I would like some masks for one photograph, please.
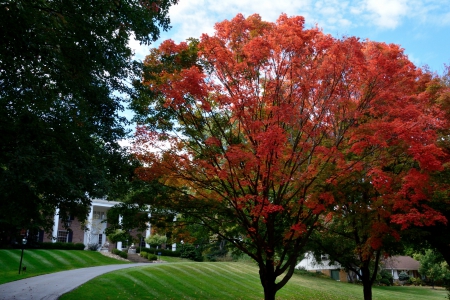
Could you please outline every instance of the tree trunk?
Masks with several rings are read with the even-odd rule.
[[[267,300],[275,300],[275,296],[277,291],[275,282],[276,278],[274,274],[273,266],[267,268],[266,267],[262,268],[261,269],[261,266],[259,271],[261,283],[263,287],[264,291],[264,299]]]
[[[367,284],[363,282],[363,290],[364,300],[372,300],[372,285],[369,283]]]
[[[275,282],[271,283],[268,283],[268,284],[264,286],[264,299],[267,300],[275,300],[275,296],[277,291],[276,290],[275,286]]]
[[[363,290],[364,300],[372,300],[372,283],[370,279],[370,271],[368,267],[362,267],[361,270],[361,277],[363,285]]]

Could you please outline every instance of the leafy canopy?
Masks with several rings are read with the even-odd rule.
[[[135,154],[144,166],[135,171],[140,178],[150,182],[157,180],[174,191],[171,197],[156,203],[188,215],[234,245],[257,262],[266,299],[273,299],[277,290],[283,287],[292,275],[298,257],[326,209],[339,203],[329,188],[354,171],[363,169],[362,159],[369,167],[367,171],[377,190],[381,191],[389,179],[382,169],[396,158],[387,153],[392,146],[400,149],[418,166],[404,172],[392,200],[398,202],[391,220],[407,227],[412,223],[431,223],[442,220],[441,216],[422,204],[428,201],[424,188],[428,172],[439,170],[441,150],[435,145],[436,129],[444,126],[439,109],[432,106],[427,95],[418,88],[421,73],[407,58],[398,46],[359,40],[353,37],[338,39],[322,33],[318,28],[304,29],[304,18],[281,15],[276,23],[263,22],[257,14],[245,18],[238,14],[233,20],[216,23],[215,33],[177,44],[170,40],[164,42],[146,58],[142,82],[133,104],[142,125],[137,130]]]
[[[86,216],[85,208],[92,197],[101,197],[108,193],[111,181],[127,179],[129,160],[116,142],[125,136],[124,124],[125,120],[118,115],[131,88],[126,84],[138,74],[139,67],[132,59],[132,51],[127,44],[132,36],[146,44],[159,38],[160,30],[167,30],[169,25],[168,9],[176,0],[155,1],[151,0],[85,1],[12,0],[0,3],[0,37],[2,44],[0,52],[0,224],[2,231],[0,243],[4,243],[20,229],[34,229],[51,226],[52,219],[46,218],[57,207],[61,207],[61,213],[77,214],[82,218]]]

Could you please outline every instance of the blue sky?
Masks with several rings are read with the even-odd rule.
[[[344,36],[356,36],[360,38],[401,45],[412,62],[419,66],[428,65],[432,71],[442,73],[444,69],[444,63],[450,64],[450,0],[357,0],[353,1],[337,0],[251,0],[179,0],[179,4],[171,8],[169,14],[171,19],[172,29],[163,33],[160,39],[151,46],[157,47],[162,40],[172,39],[179,43],[189,37],[199,37],[203,33],[214,34],[214,24],[223,20],[233,18],[238,12],[248,16],[254,13],[260,14],[263,20],[274,22],[282,12],[289,16],[300,15],[305,17],[307,29],[316,25],[325,32],[337,37]],[[142,60],[148,52],[148,48],[141,47],[136,43],[132,43],[137,58]]]

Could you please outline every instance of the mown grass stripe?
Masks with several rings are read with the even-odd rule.
[[[19,258],[20,259],[21,254],[21,250],[3,250],[1,251],[2,255],[10,257],[13,259]]]
[[[225,279],[225,280],[215,282],[216,285],[219,285],[224,288],[229,287],[229,284],[232,283],[237,286],[238,286],[243,289],[249,288],[248,287],[249,283],[253,283],[253,281],[247,279],[247,278],[239,276],[239,278],[237,278],[232,274],[225,275],[224,273],[220,273],[214,270],[211,266],[209,267],[205,265],[201,265],[200,268],[196,268],[192,266],[186,266],[186,268],[188,268],[193,272],[197,273],[203,277],[205,277],[205,276],[210,278],[214,277],[218,278]],[[206,275],[208,271],[210,275]]]
[[[217,263],[214,265],[209,265],[209,267],[212,271],[216,268],[215,274],[217,275],[224,276],[224,272],[225,273],[229,275],[226,277],[232,278],[236,278],[237,276],[237,282],[241,284],[243,282],[252,282],[252,280],[249,280],[249,272],[246,273],[240,272],[240,274],[237,274],[230,270],[229,266],[222,263]]]
[[[5,254],[10,257],[11,257],[11,259],[10,263],[13,263],[17,262],[17,271],[20,263],[21,254],[21,250],[8,250],[10,251],[2,252]],[[30,259],[27,257],[28,253],[25,249],[22,261],[22,265],[26,265],[28,267],[36,267],[36,263],[34,260]],[[34,263],[31,262],[33,261]]]
[[[206,292],[207,294],[209,289],[210,299],[223,298],[228,299],[232,298],[234,299],[239,298],[242,293],[246,294],[245,299],[256,299],[261,298],[255,295],[254,296],[251,294],[257,294],[259,293],[254,293],[258,286],[254,284],[249,285],[243,284],[237,280],[232,280],[230,283],[230,278],[224,278],[224,276],[217,276],[213,277],[205,275],[196,276],[184,269],[189,268],[189,270],[194,266],[190,265],[184,265],[181,267],[177,265],[164,266],[164,267],[181,271],[186,276],[180,276],[183,280],[191,282],[195,282],[194,278],[198,279],[200,277],[202,281],[197,281],[199,286],[203,289],[207,288]],[[195,265],[201,272],[209,263],[201,263]],[[174,271],[168,274],[178,275]],[[252,295],[251,298],[247,295]]]
[[[72,265],[73,263],[73,261],[70,261],[74,259],[72,253],[66,250],[49,250],[52,251],[58,251],[58,255],[67,262]],[[84,260],[76,260],[77,263]]]
[[[80,253],[75,253],[71,251],[76,251],[74,250],[68,250],[67,252],[66,250],[67,258],[68,258],[77,262],[83,266],[87,265],[84,259],[80,257],[81,252],[82,251],[79,251]]]
[[[161,274],[169,279],[173,282],[175,282],[176,287],[186,295],[191,295],[194,290],[197,298],[199,293],[203,298],[206,296],[202,295],[205,291],[201,288],[198,288],[196,285],[191,283],[192,280],[193,279],[185,276],[179,276],[183,268],[178,269],[176,268],[172,268],[168,265],[164,265],[166,266],[161,266],[158,270]]]
[[[130,279],[134,281],[134,283],[143,289],[150,295],[153,297],[158,299],[161,298],[161,294],[154,289],[150,288],[148,282],[147,282],[148,277],[145,273],[137,271],[132,271],[134,272],[128,272],[123,274],[123,276]],[[142,277],[147,280],[143,281],[141,278]]]
[[[168,266],[164,266],[165,268],[173,271],[168,274],[175,274],[176,272],[180,273],[186,275],[182,277],[185,278],[189,278],[190,286],[195,287],[199,290],[203,292],[201,293],[208,294],[208,290],[204,283],[205,283],[205,275],[200,272],[196,272],[200,275],[198,276],[193,276],[192,272],[190,272],[184,268],[179,268],[176,266],[170,265],[166,265]],[[185,267],[190,267],[188,266],[182,266]]]
[[[43,254],[46,254],[44,253],[37,253],[34,251],[28,251],[27,254],[28,255],[33,258],[37,261],[38,261],[40,265],[53,266],[55,266],[55,264],[48,260]]]
[[[260,299],[264,297],[263,290],[258,277],[256,268],[244,263],[179,263],[175,264],[163,264],[150,267],[144,267],[134,271],[120,270],[106,274],[89,282],[84,286],[61,298],[63,300],[93,299],[90,295],[91,291],[95,290],[105,299],[208,299],[215,300]],[[294,274],[292,278],[284,288],[277,293],[277,299],[338,300],[363,299],[362,286],[337,282],[332,280],[304,274]],[[438,291],[432,291],[428,288],[420,289],[413,287],[402,287],[398,289],[391,287],[374,288],[373,298],[379,300],[407,300],[411,299],[432,300],[444,299],[446,294],[444,290]],[[239,271],[234,278],[228,271],[237,267]],[[144,289],[141,285],[146,286],[159,295],[157,297],[149,293],[148,289]],[[105,278],[114,278],[115,279],[106,283]],[[242,283],[246,283],[246,287],[242,287]],[[236,282],[242,281],[239,286]],[[228,277],[233,277],[231,282]],[[245,282],[242,277],[247,277]]]
[[[168,295],[168,292],[170,293],[169,295],[171,295],[172,299],[185,299],[185,294],[174,288],[174,286],[170,280],[170,282],[164,279],[163,278],[160,273],[160,268],[145,268],[141,270],[141,271],[146,274],[146,276],[150,279],[149,281],[149,285],[153,288],[157,290],[160,290],[165,291],[165,295]],[[156,272],[151,272],[154,270]],[[163,287],[163,289],[160,288]]]
[[[60,254],[64,251],[62,250],[53,250],[52,253],[49,253],[55,261],[56,261],[60,264],[66,265],[70,265],[70,263]]]
[[[230,263],[220,263],[221,268],[226,269],[230,272],[234,274],[237,273],[245,275],[249,273],[249,271],[253,273],[258,274],[258,269],[256,266],[247,264],[241,264],[234,262]]]
[[[37,249],[25,249],[22,264],[27,267],[27,272],[18,273],[21,250],[14,249],[10,250],[0,250],[0,284],[29,277],[77,268],[115,264],[123,264],[124,262],[104,256],[97,252],[69,250]]]

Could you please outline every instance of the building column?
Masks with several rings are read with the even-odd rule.
[[[148,238],[151,234],[151,224],[149,223],[147,224],[148,226],[146,230],[146,233],[145,238]],[[150,248],[150,245],[146,242],[145,246],[146,248]],[[151,217],[151,213],[148,213],[148,217],[150,218]]]
[[[173,243],[172,246],[172,251],[176,251],[176,247],[177,249],[176,244],[177,243]],[[173,220],[173,222],[176,222],[177,218],[176,215]]]
[[[87,230],[85,231],[84,238],[84,243],[86,247],[86,249],[91,242],[92,232],[92,228],[93,216],[94,206],[91,204],[90,210],[87,219]]]
[[[59,224],[59,208],[56,208],[55,210],[54,221],[52,235],[52,241],[54,244],[57,240]]]
[[[118,250],[122,250],[122,241],[118,241],[120,242],[117,242],[117,248]],[[122,217],[123,216],[119,215],[119,226],[122,222]]]

